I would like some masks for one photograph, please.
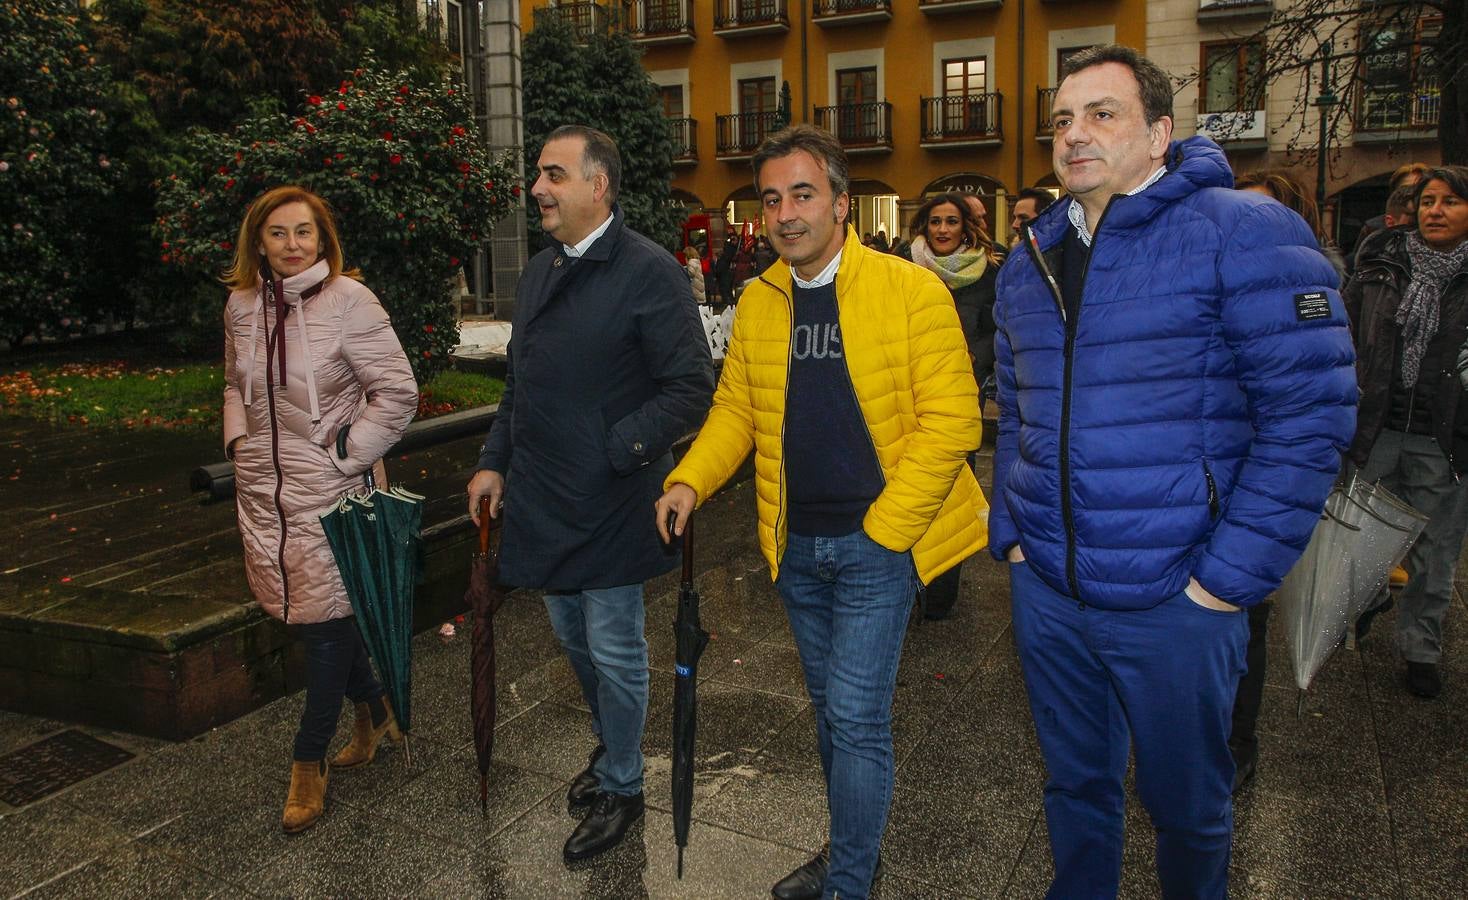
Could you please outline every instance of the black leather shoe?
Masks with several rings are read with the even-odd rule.
[[[775,900],[820,900],[824,891],[824,886],[829,870],[829,844],[820,850],[811,860],[798,867],[772,887],[771,893]]]
[[[1426,699],[1435,699],[1441,693],[1442,683],[1437,664],[1407,661],[1406,683],[1409,691],[1416,696]]]
[[[829,854],[829,844],[827,844],[808,862],[798,867],[772,887],[771,894],[777,900],[819,900],[823,896],[825,883],[828,875],[830,859]],[[882,862],[879,855],[874,873],[874,878],[881,873]]]
[[[634,795],[619,795],[599,792],[590,811],[569,837],[564,847],[563,857],[568,862],[584,860],[598,855],[616,846],[622,841],[630,827],[644,816],[644,795],[640,792]]]
[[[568,806],[573,809],[586,806],[593,802],[600,791],[600,783],[595,771],[596,764],[600,757],[606,753],[605,745],[599,745],[591,752],[587,767],[575,777],[568,791],[567,798]]]

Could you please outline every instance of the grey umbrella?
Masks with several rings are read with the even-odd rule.
[[[1399,564],[1426,524],[1428,519],[1378,484],[1367,484],[1353,477],[1330,493],[1321,518],[1304,553],[1282,583],[1277,594],[1279,614],[1284,618],[1298,688],[1305,691],[1336,647],[1342,643],[1349,628],[1385,585],[1392,569]]]

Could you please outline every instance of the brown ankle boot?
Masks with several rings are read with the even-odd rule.
[[[402,735],[396,722],[390,702],[384,698],[385,717],[381,726],[373,727],[369,704],[364,702],[355,704],[355,718],[352,739],[331,762],[332,766],[339,768],[350,768],[370,763],[375,757],[379,743],[385,735],[397,741],[402,741]]]
[[[282,820],[283,829],[287,833],[297,833],[314,825],[322,816],[324,809],[324,798],[328,777],[328,767],[325,760],[317,761],[293,761],[291,782]]]

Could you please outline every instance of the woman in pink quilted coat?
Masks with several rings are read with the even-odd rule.
[[[224,279],[232,289],[225,310],[224,443],[235,469],[238,515],[250,588],[265,611],[287,623],[306,645],[307,699],[294,747],[291,784],[283,817],[284,830],[295,833],[313,825],[323,813],[328,768],[325,755],[346,696],[357,705],[353,740],[331,762],[344,768],[370,762],[383,735],[401,736],[376,678],[318,516],[347,492],[363,485],[362,476],[400,437],[416,411],[418,386],[383,306],[352,270],[345,270],[336,225],[324,201],[304,188],[285,186],[269,190],[252,203],[239,232],[235,260]],[[344,459],[334,452],[338,432],[350,425]]]

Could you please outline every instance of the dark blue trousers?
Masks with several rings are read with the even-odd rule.
[[[385,692],[371,669],[368,651],[353,616],[316,623],[292,625],[292,629],[306,646],[306,702],[294,744],[293,759],[297,761],[317,761],[325,758],[328,746],[336,731],[344,695],[355,703],[373,701]]]
[[[1156,828],[1157,869],[1165,898],[1226,898],[1232,828],[1231,784],[1234,768],[1228,745],[1235,690],[1243,672],[1248,633],[1247,615],[1204,608],[1181,593],[1148,610],[1114,612],[1084,605],[1049,588],[1024,562],[1010,566],[1015,638],[1048,778],[1043,796],[1056,875],[1047,896],[1054,898],[1116,897],[1121,873],[1125,798],[1123,785],[1130,748],[1136,755],[1136,789]]]

